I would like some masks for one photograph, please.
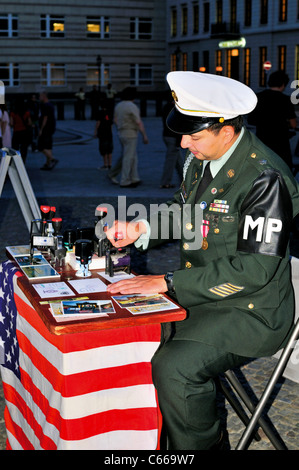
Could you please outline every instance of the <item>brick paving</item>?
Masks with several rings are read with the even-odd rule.
[[[87,226],[94,224],[94,212],[97,205],[101,203],[110,204],[117,208],[118,195],[126,195],[126,204],[128,208],[135,202],[143,203],[148,211],[151,204],[159,204],[171,197],[173,190],[159,189],[165,150],[162,138],[162,126],[159,118],[150,116],[144,119],[150,142],[148,146],[144,146],[140,141],[138,146],[139,156],[139,168],[142,184],[137,188],[122,190],[109,181],[105,172],[96,169],[103,164],[98,151],[97,140],[93,138],[94,125],[93,121],[58,121],[54,154],[59,160],[57,167],[51,172],[43,172],[38,169],[44,164],[44,157],[39,153],[29,153],[26,167],[38,204],[48,204],[56,206],[58,215],[63,218],[63,229]],[[287,379],[282,378],[275,388],[272,399],[273,403],[268,411],[268,415],[289,450],[299,450],[299,384]],[[5,245],[28,243],[29,236],[22,214],[9,181],[7,181],[0,199],[0,261],[5,260]],[[143,255],[133,249],[132,256],[132,266],[137,273],[163,273],[177,268],[179,251],[178,243],[170,243]],[[259,397],[276,362],[275,358],[263,358],[248,363],[241,370]],[[227,421],[231,447],[235,447],[244,428],[239,419],[227,403],[223,404],[222,395],[218,395],[222,419]],[[6,434],[3,416],[5,406],[2,385],[0,383],[0,450],[5,448]],[[249,450],[269,450],[273,449],[266,436],[261,433],[262,441],[252,443]],[[291,245],[293,256],[299,256],[298,239],[293,237]],[[120,151],[118,140],[115,134],[113,158],[115,163]],[[178,185],[179,181],[175,175],[173,182]]]

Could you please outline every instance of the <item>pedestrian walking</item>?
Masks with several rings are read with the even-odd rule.
[[[98,138],[99,142],[99,151],[102,157],[103,157],[104,165],[98,169],[110,170],[112,161],[113,141],[112,128],[113,122],[109,113],[107,104],[107,100],[104,100],[101,105],[100,111],[99,109],[96,123],[94,136]]]
[[[58,162],[58,160],[54,158],[52,150],[53,146],[53,135],[55,131],[56,127],[56,122],[54,106],[50,101],[46,92],[42,92],[40,95],[40,108],[39,127],[38,150],[44,154],[46,158],[46,163],[39,169],[47,171],[51,170],[55,167]]]
[[[19,151],[25,164],[27,156],[28,150],[28,146],[30,145],[32,132],[32,124],[29,112],[22,97],[18,97],[15,102],[13,109],[10,113],[10,125],[13,131],[12,140],[12,145],[13,149]]]
[[[136,187],[141,181],[138,172],[138,161],[137,148],[138,132],[142,134],[144,144],[148,144],[148,140],[144,125],[140,117],[140,112],[134,101],[136,96],[136,92],[135,88],[127,87],[122,94],[122,101],[115,106],[114,121],[117,127],[119,137],[122,148],[122,154],[115,166],[111,170],[108,175],[113,183],[117,182],[116,177],[121,171],[120,187]]]

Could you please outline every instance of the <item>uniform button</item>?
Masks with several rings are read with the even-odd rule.
[[[254,304],[252,303],[251,302],[248,306],[249,309],[253,309],[254,308]]]
[[[255,154],[257,153],[252,153],[251,156],[251,158],[255,159],[257,155]]]
[[[183,248],[184,250],[188,250],[189,248],[189,244],[188,243],[184,243]]]
[[[193,266],[192,265],[189,261],[185,263],[185,266],[188,270],[189,269]]]
[[[186,229],[188,230],[192,230],[193,226],[191,223],[187,223],[186,225]]]
[[[214,228],[214,233],[217,234],[221,231],[219,230],[221,229],[217,228],[215,230]]]

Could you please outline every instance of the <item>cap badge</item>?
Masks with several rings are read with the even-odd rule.
[[[172,90],[171,93],[174,100],[174,101],[178,102],[178,99],[176,94],[175,91]]]

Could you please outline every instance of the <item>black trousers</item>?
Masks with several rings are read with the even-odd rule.
[[[219,374],[246,362],[247,358],[223,351],[213,346],[200,342],[184,340],[178,340],[174,338],[161,345],[152,360],[153,379],[158,395],[159,404],[163,418],[163,423],[166,427],[168,450],[202,450],[209,449],[220,438],[220,423],[216,400],[216,388],[214,380]]]

